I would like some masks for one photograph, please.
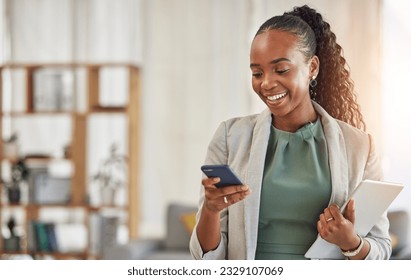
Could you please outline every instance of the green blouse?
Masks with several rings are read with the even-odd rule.
[[[328,158],[327,144],[319,117],[315,123],[310,123],[293,133],[282,131],[271,125],[271,135],[267,150],[261,194],[256,259],[304,259],[305,253],[317,237],[317,223],[319,216],[328,205],[331,194],[331,179]]]

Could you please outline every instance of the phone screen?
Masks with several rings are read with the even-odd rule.
[[[200,168],[206,176],[210,178],[214,177],[218,177],[220,178],[220,182],[216,184],[215,183],[216,187],[222,187],[234,185],[243,185],[243,184],[236,174],[234,173],[228,165],[204,165]]]

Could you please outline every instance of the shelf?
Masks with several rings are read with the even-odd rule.
[[[81,204],[83,205],[77,204],[19,204],[21,203],[3,204],[4,203],[0,204],[0,208],[24,208],[28,210],[32,210],[35,211],[42,208],[64,208],[68,210],[76,208],[81,208],[91,212],[98,212],[104,210],[112,209],[117,210],[127,210],[127,206],[111,205],[104,205],[94,206],[86,204]]]
[[[127,112],[127,108],[119,106],[120,107],[108,107],[98,106],[94,106],[86,113],[82,112],[60,111],[41,111],[19,112],[3,112],[1,115],[4,117],[32,117],[38,115],[52,116],[59,115],[64,115],[62,116],[80,114],[103,113],[107,114],[116,113],[121,113],[123,114]]]
[[[87,259],[91,257],[88,253],[89,252],[77,252],[67,253],[49,252],[31,252],[26,254],[30,255],[35,257],[33,258],[39,257],[43,257],[50,256],[56,259],[66,260],[67,259]]]
[[[2,115],[4,117],[32,117],[38,115],[54,116],[57,115],[63,115],[63,116],[67,115],[80,114],[75,112],[61,111],[35,111],[37,112],[32,111],[30,112],[3,112]]]
[[[31,223],[36,222],[42,223],[42,215],[51,211],[74,211],[81,209],[80,213],[86,215],[81,222],[86,229],[87,239],[87,247],[84,252],[76,253],[64,253],[30,252],[28,244],[24,245],[23,250],[11,251],[3,251],[3,238],[0,238],[0,255],[24,254],[42,257],[51,256],[57,259],[73,258],[78,259],[98,259],[102,256],[95,252],[95,243],[91,240],[95,234],[93,227],[97,217],[104,220],[106,212],[118,214],[118,222],[127,229],[129,239],[138,237],[139,209],[138,200],[138,182],[140,135],[140,101],[139,93],[140,89],[139,70],[138,66],[128,63],[90,63],[75,62],[71,63],[11,63],[0,65],[0,135],[9,137],[9,132],[5,133],[6,129],[12,129],[27,119],[37,121],[37,117],[46,117],[50,120],[60,120],[62,116],[70,117],[70,143],[66,143],[69,151],[64,160],[68,160],[73,167],[72,174],[70,178],[70,203],[62,204],[26,203],[33,200],[31,196],[21,203],[7,203],[4,195],[0,201],[0,226],[4,228],[7,218],[15,212],[19,213],[18,227],[23,233],[22,238],[27,238]],[[103,114],[113,115],[118,114],[125,115],[127,155],[125,162],[128,172],[124,201],[124,205],[103,205],[94,203],[90,196],[89,177],[87,170],[90,159],[88,153],[94,143],[89,143],[90,136],[88,129],[92,125],[90,120],[96,121],[94,116]],[[38,102],[38,77],[37,73],[45,73],[42,69],[53,71],[68,70],[73,73],[74,84],[70,87],[74,105],[68,109],[61,109],[55,110],[49,108],[62,108],[61,106],[51,107],[39,107]],[[107,70],[102,74],[101,70],[107,68],[121,68],[126,71],[128,80],[126,88],[127,98],[126,103],[115,104],[101,103],[101,89],[105,84],[102,77],[106,76]],[[51,155],[41,154],[24,160],[32,165],[39,163],[46,166],[54,160]],[[2,161],[11,165],[22,157],[8,156],[14,153],[3,155],[4,142],[0,140],[0,155]],[[18,76],[17,88],[24,88],[16,95],[9,84],[14,82],[12,75]],[[85,84],[84,89],[79,89],[76,79],[80,79]],[[4,192],[4,185],[0,184],[0,191]],[[49,131],[52,138],[54,131]],[[0,174],[4,172],[1,165]],[[84,75],[79,78],[78,73]]]
[[[98,106],[94,106],[90,108],[90,113],[126,113],[127,108],[125,107],[108,107]]]
[[[59,260],[78,259],[98,259],[98,256],[93,256],[89,254],[86,252],[74,252],[70,253],[48,252],[29,252],[25,250],[21,250],[19,251],[5,251],[4,250],[3,255],[26,255],[30,256],[34,259],[36,259],[48,257]]]
[[[135,64],[126,62],[100,62],[96,63],[90,62],[69,62],[67,63],[5,63],[0,65],[0,69],[13,69],[20,68],[27,69],[50,68],[91,68],[112,67],[123,67],[132,69],[139,70],[139,66]]]

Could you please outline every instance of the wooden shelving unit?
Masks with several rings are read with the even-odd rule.
[[[4,148],[3,135],[3,118],[17,118],[21,117],[28,118],[47,114],[47,118],[54,118],[61,115],[69,115],[72,125],[70,151],[71,156],[67,159],[71,162],[74,171],[71,178],[70,199],[69,203],[50,205],[34,204],[30,202],[10,203],[3,197],[0,201],[0,229],[5,228],[6,221],[2,217],[2,211],[19,211],[23,213],[24,226],[23,238],[20,251],[6,251],[4,248],[3,235],[0,239],[0,256],[23,254],[39,257],[47,256],[59,259],[97,259],[101,257],[90,252],[91,236],[91,215],[107,210],[122,212],[126,217],[126,225],[129,239],[137,238],[138,232],[139,212],[138,197],[138,183],[140,135],[139,96],[140,87],[139,68],[134,65],[122,63],[104,63],[98,64],[76,63],[50,63],[46,64],[10,64],[0,65],[0,134],[3,138],[0,142],[0,154],[1,162],[7,162],[11,163],[17,160],[16,158],[8,158],[3,153]],[[125,205],[91,205],[88,186],[89,178],[87,171],[87,149],[88,132],[87,125],[88,119],[94,114],[120,114],[125,116],[127,120],[127,164],[128,168],[127,179],[126,201]],[[85,213],[84,225],[87,230],[87,247],[82,252],[66,253],[55,252],[51,253],[30,250],[33,246],[29,244],[28,229],[30,223],[39,219],[39,212],[55,208],[68,210],[79,209]],[[35,109],[35,94],[34,75],[38,69],[60,69],[83,70],[86,78],[86,105],[82,111],[75,107],[71,110],[40,111]],[[123,106],[100,105],[100,90],[99,86],[101,77],[100,72],[102,68],[125,68],[128,73],[128,102]],[[12,71],[17,69],[25,74],[24,83],[25,99],[24,109],[16,111],[12,110],[5,112],[3,104],[5,96],[10,99],[12,94],[5,89],[5,78],[3,73],[8,70]],[[4,183],[0,183],[0,189],[4,194],[5,190]]]

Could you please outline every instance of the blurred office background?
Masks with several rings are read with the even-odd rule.
[[[141,131],[140,175],[138,203],[141,214],[138,226],[139,237],[163,236],[165,232],[165,220],[167,205],[175,202],[188,205],[197,205],[201,176],[200,168],[209,142],[218,124],[227,118],[261,112],[265,108],[250,87],[249,46],[256,30],[267,18],[291,9],[297,5],[307,4],[319,10],[330,24],[344,50],[367,125],[367,129],[374,137],[382,156],[386,180],[405,184],[406,188],[391,207],[410,211],[411,161],[411,119],[409,82],[411,59],[411,25],[407,13],[411,7],[407,0],[237,0],[0,0],[0,63],[23,63],[88,62],[92,63],[123,62],[137,65],[141,70],[141,127],[137,128]],[[110,138],[117,132],[100,130],[93,131],[96,139]],[[32,141],[42,136],[32,132]]]

